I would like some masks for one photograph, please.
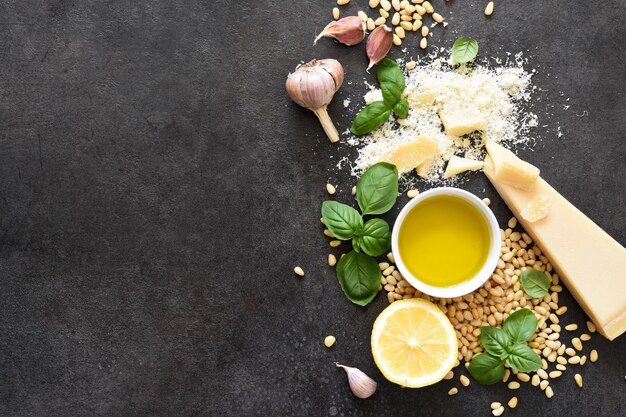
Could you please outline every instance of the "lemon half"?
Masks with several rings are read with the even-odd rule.
[[[454,366],[457,358],[458,344],[454,328],[448,319],[436,305],[426,300],[417,298],[396,301],[382,311],[374,323],[371,339],[372,354],[375,362],[383,375],[390,381],[405,387],[417,388],[433,384],[443,379]]]

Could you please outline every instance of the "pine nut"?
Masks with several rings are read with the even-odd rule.
[[[559,318],[554,314],[550,314],[549,318],[552,323],[557,324],[559,323]]]
[[[492,402],[490,406],[492,410],[494,410],[501,407],[502,405],[501,403],[497,402]]]
[[[351,0],[337,0],[337,5],[344,6],[342,5],[347,5],[350,1]]]
[[[379,3],[380,5],[380,0],[369,0],[369,7],[373,9],[378,7]]]
[[[401,27],[396,27],[395,29],[395,33],[400,39],[404,39],[405,37],[405,32],[403,28]]]
[[[433,13],[432,16],[433,20],[438,23],[442,23],[444,20],[444,18],[438,13]]]
[[[491,203],[491,200],[488,198],[483,198],[482,200],[484,204],[486,204],[488,207]]]
[[[548,379],[548,375],[546,371],[544,369],[541,369],[537,370],[537,375],[543,379]]]
[[[390,2],[387,0],[381,0],[380,5],[385,11],[389,11],[390,10],[392,6]]]
[[[420,48],[422,49],[426,49],[428,43],[426,38],[422,38],[420,42]]]
[[[297,265],[294,269],[294,273],[302,277],[302,276],[306,275],[305,274],[302,268],[298,266]]]
[[[394,33],[393,38],[393,44],[397,46],[400,46],[402,44],[402,40],[401,39],[398,35]]]
[[[579,356],[573,356],[569,358],[568,361],[569,364],[579,364],[581,359]]]
[[[455,387],[451,388],[448,392],[448,395],[453,396],[451,395],[456,395],[458,393],[458,389]]]
[[[549,373],[549,377],[552,379],[555,379],[561,376],[562,374],[562,372],[557,370],[558,371],[552,371]]]
[[[503,406],[500,406],[499,408],[492,410],[492,414],[497,417],[501,416],[505,410]]]
[[[373,19],[369,18],[368,19],[366,23],[367,29],[369,31],[370,31],[374,30],[376,26]],[[353,190],[352,195],[355,195],[356,193],[356,187],[353,187]]]
[[[556,367],[556,369],[560,371],[564,371],[566,370],[566,366],[562,364],[557,364]]]
[[[412,189],[407,192],[407,196],[410,198],[413,198],[419,195],[419,191],[415,189]]]
[[[514,396],[508,401],[508,406],[512,409],[516,408],[516,407],[518,403],[518,398]]]
[[[328,265],[331,266],[331,267],[336,265],[337,260],[335,256],[336,255],[330,254],[328,256]]]
[[[596,328],[595,324],[590,321],[587,321],[586,323],[588,330],[592,333],[596,332],[597,328]]]
[[[389,261],[390,262],[395,264],[395,259],[393,255],[394,254],[390,252],[387,254],[387,258]]]
[[[429,1],[425,1],[422,3],[422,7],[426,10],[427,13],[432,13],[434,12],[434,8],[433,7]]]
[[[581,359],[579,364],[582,366],[583,365],[586,363],[587,357],[588,356],[584,355],[580,357],[582,358]]]
[[[407,21],[402,21],[401,23],[400,21],[400,26],[406,31],[412,31],[413,24]],[[410,62],[414,62],[415,61],[411,61],[404,66],[408,69],[412,69],[413,68],[409,68],[408,65]],[[414,64],[413,69],[415,66]]]
[[[575,374],[574,377],[574,379],[577,385],[581,388],[583,387],[583,379],[581,375],[579,374]]]
[[[558,315],[562,315],[563,314],[567,311],[567,307],[565,306],[563,306],[556,310],[556,314]]]
[[[508,380],[511,374],[510,369],[506,369],[505,372],[505,373],[502,379],[502,382],[506,383]]]
[[[332,184],[328,183],[327,185],[326,183],[326,189],[328,193],[328,194],[332,195],[335,194],[336,190],[335,188]]]
[[[594,363],[598,360],[598,354],[597,350],[593,349],[590,353],[590,360],[593,364]]]
[[[352,195],[356,195],[356,186],[353,186],[352,189],[351,193]],[[370,20],[372,19],[368,19],[368,21]]]
[[[583,333],[582,335],[581,333],[580,340],[583,341],[588,341],[592,338],[591,337],[589,334]]]
[[[383,271],[388,268],[389,268],[390,264],[386,262],[380,262],[378,265],[381,271]]]
[[[395,269],[396,268],[392,265],[387,268],[382,272],[384,276],[388,276],[388,275],[392,274],[392,273]]]
[[[545,390],[545,394],[547,398],[552,398],[554,394],[553,391],[552,387],[548,386]]]
[[[386,20],[385,18],[381,16],[382,17],[377,18],[374,22],[375,26],[381,26],[385,24]]]
[[[562,356],[558,356],[557,359],[557,363],[563,365],[567,364],[567,359]]]
[[[367,21],[368,17],[366,13],[362,11],[358,11],[357,14],[359,18],[361,18],[362,21],[365,22]]]
[[[332,15],[334,20],[338,20],[340,16],[340,13],[339,8],[335,7],[332,10]]]
[[[335,344],[336,339],[334,336],[330,335],[324,339],[324,345],[328,348],[329,348]]]
[[[470,381],[465,375],[461,375],[459,379],[462,385],[466,387],[470,385]]]
[[[576,355],[576,351],[572,348],[566,348],[565,353],[570,356],[574,356]]]
[[[453,378],[454,377],[454,373],[455,372],[451,371],[444,377],[445,380],[449,380]]]
[[[429,28],[427,26],[423,26],[421,30],[421,33],[423,37],[426,37],[427,36],[429,32]]]
[[[487,5],[485,9],[484,14],[487,16],[491,16],[494,10],[494,2],[492,1],[490,1]]]
[[[579,351],[582,351],[583,348],[581,340],[578,338],[573,338],[571,342],[575,349]]]
[[[520,383],[516,381],[513,381],[508,383],[507,387],[512,390],[515,390],[520,388]]]
[[[333,247],[337,247],[341,244],[341,240],[331,240],[329,243],[330,246]]]
[[[538,386],[540,383],[540,379],[539,375],[535,374],[531,379],[531,384],[534,386]]]
[[[530,377],[528,374],[524,373],[519,373],[516,375],[519,380],[523,382],[527,382],[530,381]]]
[[[392,0],[392,7],[397,11],[401,10],[400,9],[400,0]]]
[[[400,14],[396,12],[393,16],[391,21],[392,25],[397,26],[400,22]]]
[[[395,301],[394,292],[388,292],[388,301],[390,304],[394,302]]]

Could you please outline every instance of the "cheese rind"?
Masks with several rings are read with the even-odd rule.
[[[424,162],[430,159],[438,153],[438,142],[426,136],[420,135],[413,142],[403,143],[391,150],[383,159],[385,162],[395,164],[400,174],[401,173],[407,172],[417,167]]]
[[[444,174],[444,178],[449,178],[451,177],[467,171],[473,171],[477,170],[482,169],[484,164],[483,161],[480,161],[472,159],[455,156],[452,156],[449,161]]]
[[[605,232],[561,195],[542,178],[538,178],[532,191],[520,190],[500,180],[487,166],[484,172],[516,217],[550,260],[564,283],[603,335],[612,341],[626,331],[626,253],[626,249]],[[542,195],[548,199],[550,206],[550,215],[538,222],[530,222],[520,215],[529,202]]]
[[[528,190],[532,189],[540,174],[540,170],[531,164],[518,158],[514,153],[491,140],[487,140],[486,145],[490,160],[485,162],[492,171],[494,176],[501,182],[505,183],[519,189]]]

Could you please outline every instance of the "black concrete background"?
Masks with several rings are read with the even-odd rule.
[[[457,379],[419,390],[403,389],[385,381],[373,364],[369,348],[370,325],[387,302],[382,295],[365,308],[355,307],[343,296],[325,259],[329,250],[318,220],[326,180],[339,184],[338,200],[349,201],[353,178],[344,170],[333,169],[338,157],[355,153],[342,144],[330,145],[312,114],[289,101],[284,92],[284,78],[302,59],[338,57],[346,68],[346,83],[329,109],[341,132],[348,127],[370,75],[365,74],[364,44],[350,49],[325,39],[313,47],[313,37],[329,19],[333,1],[96,1],[1,1],[0,6],[0,416],[383,416],[488,416],[490,403],[519,396],[519,406],[504,415],[626,416],[625,336],[611,343],[596,335],[584,346],[600,351],[600,362],[570,369],[553,384],[555,396],[551,401],[530,384],[513,393],[502,386],[484,387],[474,383],[454,398],[445,394]],[[506,58],[506,52],[524,52],[538,88],[530,104],[539,117],[536,146],[516,148],[520,155],[539,165],[545,178],[621,243],[626,245],[624,112],[626,9],[622,1],[500,2],[490,20],[481,15],[486,1],[433,1],[450,26],[435,29],[430,45],[447,48],[458,35],[480,40],[480,57]],[[344,373],[334,367],[335,360],[361,368],[380,382],[377,394],[369,400],[357,400],[348,390]],[[498,218],[504,222],[510,214],[479,173],[470,175],[463,188],[491,198]],[[570,308],[563,321],[584,323],[584,315],[567,293],[561,301]],[[406,56],[421,57],[417,37],[409,36]],[[337,345],[328,351],[321,342],[328,333],[337,336]],[[573,372],[582,373],[586,384],[581,391],[573,383]],[[308,274],[302,280],[293,276],[292,267],[300,264]],[[353,1],[349,9],[355,11],[367,1]],[[354,103],[348,110],[341,103],[348,97]],[[407,201],[403,196],[389,218]],[[566,234],[576,240],[575,224]],[[406,55],[395,48],[393,58]],[[602,273],[592,278],[602,285]]]

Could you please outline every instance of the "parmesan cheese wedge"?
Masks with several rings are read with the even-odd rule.
[[[531,191],[523,190],[510,184],[511,176],[499,177],[493,167],[501,165],[502,161],[486,161],[484,172],[488,178],[527,232],[531,235],[552,263],[564,283],[603,335],[612,341],[626,331],[626,249],[604,231],[541,178],[537,178]],[[532,220],[524,216],[523,212],[533,201],[544,202],[539,205],[539,211],[549,203],[549,214],[544,218]],[[500,153],[490,153],[492,159],[496,159],[504,155],[506,164],[515,164],[507,155]],[[523,172],[527,169],[525,163],[515,167],[511,167],[510,172]]]
[[[451,177],[467,171],[473,171],[478,170],[483,168],[484,162],[456,156],[452,156],[449,161],[444,174],[444,178],[449,178]]]
[[[540,173],[539,169],[529,163],[518,158],[514,153],[491,140],[487,139],[486,144],[487,151],[493,163],[492,171],[494,175],[499,181],[520,189],[529,190],[533,187]]]
[[[438,142],[426,136],[420,135],[413,142],[403,143],[391,150],[383,159],[386,162],[394,164],[397,168],[400,174],[407,172],[417,167],[421,164],[435,156],[438,152]]]
[[[455,108],[454,110],[448,109],[444,109],[439,112],[439,117],[444,127],[445,132],[454,136],[462,136],[477,131],[481,131],[486,129],[487,125],[484,115],[476,109],[459,109]]]

